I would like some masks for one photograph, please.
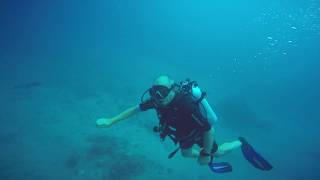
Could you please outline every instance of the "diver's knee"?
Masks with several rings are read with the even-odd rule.
[[[192,155],[190,153],[183,151],[181,151],[182,158],[183,157],[190,157]]]

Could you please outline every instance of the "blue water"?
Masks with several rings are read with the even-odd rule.
[[[320,1],[314,0],[223,1],[167,0],[158,1],[142,0],[52,1],[31,0],[27,1],[2,1],[0,7],[0,106],[0,180],[46,180],[129,179],[173,179],[200,180],[219,179],[223,180],[244,179],[250,180],[289,179],[320,179],[319,171],[320,147],[319,134],[320,66]],[[233,172],[228,174],[213,174],[206,166],[200,167],[195,160],[183,159],[180,154],[170,161],[166,156],[175,148],[169,140],[162,144],[151,128],[158,123],[154,111],[142,113],[107,129],[99,129],[94,125],[97,118],[110,117],[140,102],[140,97],[159,74],[169,74],[177,81],[189,78],[197,80],[202,89],[208,93],[208,100],[220,118],[216,126],[216,138],[219,143],[232,141],[241,135],[246,137],[274,166],[273,171],[263,172],[255,169],[243,159],[240,149],[216,161],[229,161],[233,166]]]

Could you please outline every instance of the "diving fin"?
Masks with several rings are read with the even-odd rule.
[[[217,163],[209,163],[208,165],[211,170],[212,171],[216,173],[224,173],[231,172],[232,170],[232,166],[227,162],[219,162]]]
[[[242,144],[241,148],[243,155],[247,161],[251,163],[254,167],[264,171],[268,171],[272,169],[273,167],[271,164],[258,153],[257,153],[251,145],[247,142],[245,138],[241,137],[239,137],[239,139]]]

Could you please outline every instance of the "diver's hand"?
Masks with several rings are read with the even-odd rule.
[[[113,123],[113,119],[101,118],[96,121],[96,126],[101,128],[104,127],[110,127]]]

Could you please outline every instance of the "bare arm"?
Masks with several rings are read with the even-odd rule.
[[[98,119],[96,122],[96,125],[99,127],[108,127],[120,121],[127,119],[131,117],[139,112],[140,112],[139,106],[135,106],[130,108],[129,108],[121,113],[114,117],[109,119],[105,118]]]
[[[125,119],[127,119],[136,114],[140,111],[138,106],[133,106],[135,107],[132,107],[124,111],[118,115],[112,118],[113,119],[113,123],[116,123]]]
[[[211,154],[212,146],[213,148],[214,136],[214,129],[213,126],[210,130],[205,132],[204,135],[204,147],[203,147],[205,152],[209,154]]]
[[[212,127],[211,129],[205,132],[204,131],[203,143],[203,147],[202,151],[207,155],[201,155],[201,152],[199,158],[198,156],[198,161],[200,165],[207,165],[210,161],[211,157],[210,156],[212,150],[214,139],[214,128]]]

